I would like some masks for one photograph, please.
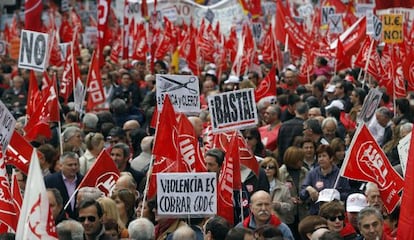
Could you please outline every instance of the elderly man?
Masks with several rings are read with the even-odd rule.
[[[82,224],[74,220],[64,220],[56,226],[56,228],[59,240],[82,240],[84,239],[83,234],[84,234],[84,230]]]
[[[128,231],[130,239],[144,239],[151,240],[155,239],[154,226],[152,222],[145,218],[138,218],[130,223],[128,227]]]
[[[384,232],[384,231],[383,227],[384,223],[383,217],[381,213],[378,209],[371,207],[366,207],[359,212],[358,219],[358,224],[360,231],[361,234],[364,240],[386,240],[391,239],[393,238],[387,236]]]
[[[250,215],[243,222],[239,223],[236,227],[240,227],[249,228],[255,230],[263,225],[268,224],[275,226],[280,230],[282,234],[284,239],[289,239],[293,240],[294,238],[292,233],[288,226],[280,220],[277,216],[272,213],[272,202],[270,194],[262,190],[256,192],[251,196],[250,211]]]
[[[73,152],[65,152],[60,158],[61,172],[57,172],[47,176],[44,179],[46,188],[55,188],[59,190],[62,196],[64,205],[69,201],[70,197],[74,194],[76,189],[79,185],[83,178],[83,177],[79,172],[79,158],[77,154]],[[70,218],[76,219],[77,216],[75,207],[76,203],[76,198],[72,198],[72,199],[69,205],[66,209],[66,213],[68,214]]]
[[[153,143],[154,137],[152,136],[147,136],[142,139],[140,144],[142,152],[135,158],[130,162],[132,168],[138,171],[144,172],[145,173],[148,171],[152,154]]]

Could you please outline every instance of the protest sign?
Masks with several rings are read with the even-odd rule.
[[[383,41],[386,43],[392,43],[390,44],[398,43],[402,43],[404,39],[403,32],[403,15],[401,14],[386,14],[381,16],[382,17],[383,29]]]
[[[84,46],[90,47],[93,46],[97,46],[97,41],[98,29],[95,27],[86,26],[83,35],[83,42]]]
[[[160,111],[162,108],[166,94],[168,95],[174,108],[176,112],[191,113],[196,113],[200,112],[200,97],[199,81],[197,76],[187,75],[164,75],[156,74],[156,85],[157,89],[156,93],[158,110]]]
[[[331,6],[323,6],[321,9],[321,26],[326,25],[328,24],[329,20],[329,15],[334,14],[335,14],[335,8]]]
[[[193,216],[209,216],[217,214],[217,184],[216,173],[206,173],[157,173],[157,205],[158,215],[174,217]]]
[[[66,59],[67,50],[70,45],[70,42],[65,42],[67,43],[59,43],[59,46],[58,44],[61,53],[62,59]]]
[[[342,18],[342,14],[331,14],[328,16],[329,28],[330,33],[334,33],[339,34],[343,32],[344,30],[344,28]]]
[[[365,99],[361,110],[357,117],[357,121],[358,123],[363,122],[368,123],[371,119],[375,113],[376,110],[381,100],[382,94],[382,92],[376,88],[372,88],[369,92]]]
[[[367,12],[373,13],[373,12],[375,5],[375,4],[370,3],[364,4],[366,3],[357,3],[355,9],[355,15],[359,18],[360,18],[366,15]]]
[[[0,101],[0,144],[2,147],[3,154],[6,150],[14,131],[16,121],[11,113],[4,104],[4,103]]]
[[[258,122],[258,117],[254,94],[254,89],[250,88],[237,91],[232,91],[210,96],[208,98],[208,104],[211,117],[212,127],[212,132],[218,132],[231,130],[242,129],[255,126]]]
[[[367,17],[367,25],[366,32],[367,34],[372,36],[375,40],[379,41],[382,33],[382,23],[378,17],[371,11],[367,11],[366,15]]]
[[[44,33],[37,32],[25,30],[22,30],[20,46],[18,65],[19,68],[23,68],[38,71],[45,71],[47,66],[46,67],[48,47],[49,41],[48,42],[49,35]]]
[[[412,133],[410,133],[401,139],[400,140],[397,146],[398,153],[399,155],[400,161],[403,177],[405,176],[406,168],[408,159],[410,144]]]

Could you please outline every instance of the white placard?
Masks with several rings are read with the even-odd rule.
[[[373,12],[375,5],[376,4],[366,4],[358,3],[357,2],[356,7],[355,15],[359,18],[363,17],[368,12],[374,13]]]
[[[328,16],[329,28],[329,32],[332,33],[341,34],[344,30],[342,18],[342,14],[331,14]]]
[[[61,52],[62,59],[66,59],[67,51],[68,47],[70,46],[70,42],[65,42],[67,43],[59,43],[59,45],[58,45]]]
[[[209,216],[217,214],[217,184],[216,173],[209,173],[205,172],[203,173],[157,173],[157,205],[158,215],[164,216],[177,217],[177,218],[185,216]]]
[[[156,85],[157,89],[156,93],[157,97],[157,106],[159,111],[161,111],[164,101],[166,95],[168,95],[174,108],[176,112],[191,113],[196,113],[200,112],[200,97],[199,80],[197,76],[187,75],[166,75],[156,74]]]
[[[1,56],[6,55],[7,43],[6,41],[0,41],[0,54]]]
[[[0,101],[0,144],[2,147],[3,154],[6,150],[11,138],[15,128],[16,121],[13,116],[11,112],[10,112],[2,101]]]
[[[381,37],[382,31],[382,23],[380,19],[371,11],[367,11],[366,15],[367,17],[367,30],[366,32],[367,34],[372,36],[375,40],[379,41]]]
[[[397,148],[400,160],[401,167],[402,169],[403,177],[405,177],[405,173],[408,159],[408,153],[410,146],[411,139],[412,133],[407,134],[404,138],[400,139],[399,143],[397,146]]]
[[[46,65],[49,42],[49,35],[44,33],[37,32],[26,30],[22,30],[21,37],[19,57],[18,66],[20,68],[31,69],[37,71],[45,71],[47,66]]]
[[[314,11],[313,7],[311,3],[307,3],[307,4],[301,6],[297,8],[300,17],[305,18],[313,15]]]
[[[239,129],[243,129],[251,127],[257,125],[258,121],[258,117],[254,94],[254,90],[251,88],[236,91],[232,91],[210,96],[208,98],[208,104],[211,118],[212,128],[212,132],[218,132]]]
[[[325,6],[321,8],[321,25],[324,26],[322,25],[327,25],[329,20],[329,15],[334,14],[335,14],[335,8],[331,6]]]
[[[87,26],[85,27],[85,31],[83,34],[83,42],[84,46],[89,47],[93,46],[97,46],[97,39],[98,31],[97,27],[93,27]]]
[[[376,88],[372,88],[369,92],[367,96],[365,97],[363,105],[360,112],[357,116],[357,121],[358,123],[363,122],[368,123],[374,115],[377,108],[381,100],[382,96],[382,92]]]

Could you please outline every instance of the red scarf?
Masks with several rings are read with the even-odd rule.
[[[280,219],[274,215],[272,214],[269,221],[266,223],[277,227],[281,224],[281,223]],[[243,227],[248,228],[249,228],[249,224],[251,219],[251,215],[249,215],[243,222]]]

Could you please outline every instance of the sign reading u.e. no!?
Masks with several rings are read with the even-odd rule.
[[[44,71],[46,67],[47,56],[48,48],[48,34],[26,30],[22,30],[19,56],[18,67],[21,68],[30,69],[38,71]]]

